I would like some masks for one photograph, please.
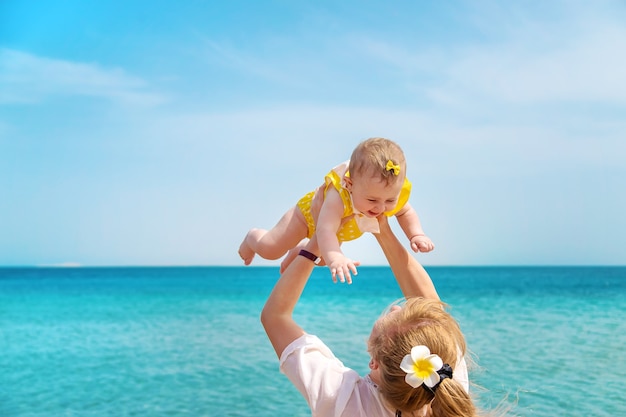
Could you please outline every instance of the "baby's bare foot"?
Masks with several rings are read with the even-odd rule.
[[[240,246],[238,253],[244,262],[244,265],[250,265],[255,255],[255,253],[246,242],[245,238],[244,240]]]

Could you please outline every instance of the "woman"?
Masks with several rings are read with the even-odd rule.
[[[368,343],[368,350],[371,356],[369,376],[361,377],[353,370],[344,366],[320,339],[305,332],[294,320],[292,314],[315,264],[318,247],[315,234],[282,274],[271,293],[262,311],[261,320],[270,341],[280,360],[280,368],[307,400],[313,416],[343,416],[347,417],[370,416],[477,416],[478,411],[469,395],[464,338],[457,323],[446,311],[427,272],[407,251],[392,232],[385,216],[380,216],[380,232],[375,235],[380,244],[406,300],[403,306],[392,305],[374,324]]]

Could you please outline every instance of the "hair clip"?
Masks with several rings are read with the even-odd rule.
[[[398,176],[400,172],[400,166],[395,164],[390,160],[388,160],[385,167],[386,171],[392,171],[395,176]]]

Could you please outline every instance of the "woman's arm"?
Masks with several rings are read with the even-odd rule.
[[[279,278],[266,302],[261,314],[261,322],[279,359],[285,347],[306,332],[293,320],[292,313],[313,270],[314,262],[302,256],[296,256]],[[308,251],[316,255],[320,252],[314,235],[304,248]]]
[[[387,216],[379,216],[380,233],[374,234],[382,249],[388,261],[403,294],[407,298],[417,296],[433,299],[439,299],[436,289],[429,275],[422,266],[405,248],[400,242],[393,232],[388,222]]]
[[[279,279],[267,300],[261,314],[261,321],[278,357],[289,344],[306,332],[293,320],[292,314],[306,284],[315,264],[310,260],[302,256],[296,256]],[[387,259],[401,289],[405,297],[421,296],[425,298],[440,299],[428,274],[424,269],[399,241],[391,229],[386,216],[381,216],[379,220],[381,232],[375,235]],[[320,253],[315,234],[304,248],[315,255]]]

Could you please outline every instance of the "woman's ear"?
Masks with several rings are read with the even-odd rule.
[[[381,382],[380,373],[379,362],[372,358],[369,364],[370,371],[369,375],[373,383],[379,386]]]

